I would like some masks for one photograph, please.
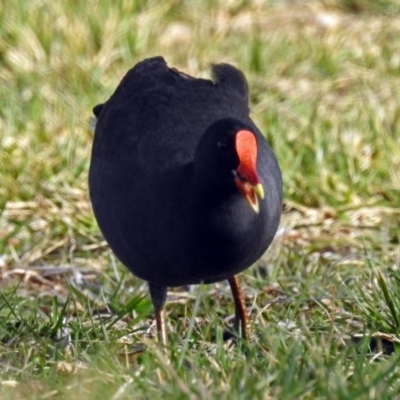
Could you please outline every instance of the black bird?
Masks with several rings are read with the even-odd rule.
[[[247,316],[240,288],[235,275],[247,268],[260,258],[272,242],[280,221],[282,198],[282,183],[281,174],[276,158],[259,130],[249,116],[249,96],[247,82],[241,71],[228,64],[216,64],[211,67],[212,79],[197,79],[168,67],[162,56],[144,60],[129,70],[107,102],[96,106],[93,111],[97,118],[89,176],[89,187],[94,213],[102,233],[119,260],[135,275],[148,282],[151,297],[154,307],[159,338],[165,344],[164,306],[168,287],[215,282],[227,279],[231,287],[235,305],[235,327],[246,338]]]

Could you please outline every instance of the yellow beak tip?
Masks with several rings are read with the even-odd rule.
[[[264,199],[265,195],[263,187],[261,183],[259,183],[253,187],[253,189],[256,194],[261,200]]]

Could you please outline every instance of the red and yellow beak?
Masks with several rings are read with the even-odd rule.
[[[235,178],[235,182],[240,192],[245,198],[255,213],[259,213],[260,209],[258,199],[262,200],[265,196],[264,189],[260,181],[256,171],[257,153],[257,142],[254,134],[248,130],[242,130],[237,132],[235,138],[235,145],[239,160],[239,167],[233,171]]]

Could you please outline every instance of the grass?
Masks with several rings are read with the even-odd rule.
[[[130,398],[323,399],[397,399],[400,394],[400,300],[399,245],[400,233],[400,42],[399,1],[333,0],[299,2],[283,1],[112,1],[62,2],[14,0],[0,5],[0,399],[126,399]],[[253,116],[276,153],[283,171],[285,198],[282,226],[272,247],[256,266],[241,275],[251,317],[253,339],[236,347],[222,341],[223,329],[232,322],[233,305],[225,283],[186,290],[170,290],[168,306],[170,345],[163,350],[154,342],[154,324],[146,285],[125,271],[108,249],[99,232],[90,207],[87,190],[87,175],[92,137],[88,124],[92,107],[108,98],[128,68],[145,57],[162,54],[169,64],[195,76],[206,76],[209,62],[229,61],[244,71],[249,80]]]

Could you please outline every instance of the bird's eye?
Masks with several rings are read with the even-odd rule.
[[[223,142],[219,142],[218,141],[217,146],[220,151],[226,151],[227,149],[227,144]]]

